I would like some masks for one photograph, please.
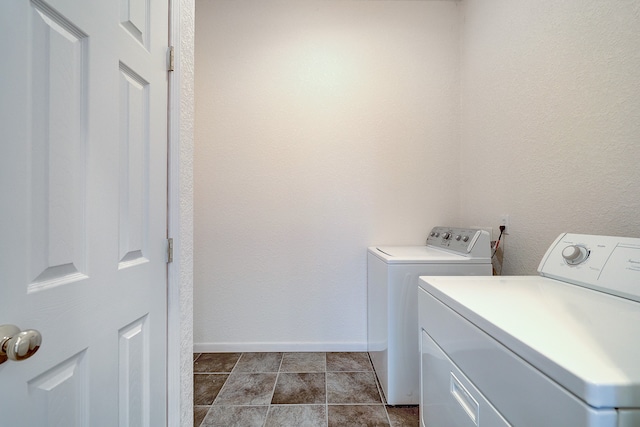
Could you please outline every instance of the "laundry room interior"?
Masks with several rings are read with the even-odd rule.
[[[194,352],[358,352],[367,350],[367,248],[376,245],[424,245],[433,226],[491,228],[494,241],[503,217],[508,214],[508,229],[501,242],[503,252],[498,271],[503,275],[534,275],[544,252],[561,232],[640,237],[640,3],[634,0],[509,1],[505,0],[419,1],[311,0],[196,0],[194,198]]]

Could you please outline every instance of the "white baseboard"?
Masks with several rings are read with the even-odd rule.
[[[222,343],[194,343],[193,349],[194,353],[215,352],[362,352],[367,351],[367,342],[339,342],[335,343],[327,342],[224,342]]]

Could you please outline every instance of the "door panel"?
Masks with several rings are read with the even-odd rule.
[[[89,395],[86,391],[89,383],[88,378],[85,353],[84,351],[70,358],[49,369],[28,382],[28,393],[31,397],[29,402],[33,412],[29,418],[34,421],[28,425],[67,426],[89,425],[88,403],[87,399]]]
[[[86,150],[87,104],[87,36],[70,22],[40,2],[33,2],[30,11],[30,27],[28,69],[30,88],[28,103],[30,140],[29,195],[30,266],[29,291],[34,291],[52,286],[60,286],[86,277],[86,229],[83,212],[86,202],[84,185],[86,181]]]
[[[167,83],[166,60],[168,17],[168,0],[4,0],[0,5],[0,37],[7,42],[5,57],[0,63],[0,206],[0,323],[39,330],[44,338],[40,350],[25,361],[0,363],[0,409],[3,425],[28,426],[161,426],[166,424],[166,239]]]
[[[120,62],[120,116],[119,120],[120,132],[120,194],[119,205],[120,209],[119,262],[119,268],[125,268],[146,261],[147,230],[148,220],[148,191],[149,137],[148,133],[149,125],[149,83],[142,78],[124,64]]]

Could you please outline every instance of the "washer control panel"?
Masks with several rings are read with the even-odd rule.
[[[608,236],[601,236],[563,233],[554,242],[547,251],[538,268],[539,275],[583,286],[630,299],[640,301],[640,238],[632,238]]]
[[[489,233],[483,230],[467,228],[437,226],[432,229],[427,238],[426,245],[441,248],[464,254],[470,254],[474,256],[485,257],[490,255],[490,238]]]

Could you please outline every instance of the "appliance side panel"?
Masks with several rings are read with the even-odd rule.
[[[388,280],[388,265],[380,258],[369,252],[367,255],[367,348],[380,382],[385,390],[387,387],[387,368],[388,346],[388,332],[387,321],[388,317],[387,306]]]

